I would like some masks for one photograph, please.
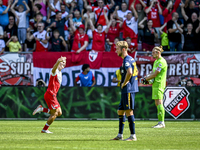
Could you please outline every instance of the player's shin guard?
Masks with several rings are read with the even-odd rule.
[[[123,132],[125,121],[125,115],[119,115],[119,134],[123,134]]]
[[[135,134],[135,120],[134,115],[132,115],[128,117],[129,127],[131,134]]]
[[[161,104],[157,106],[157,109],[158,113],[157,111],[158,119],[158,120],[164,122],[165,115],[165,111],[163,105],[164,104]]]

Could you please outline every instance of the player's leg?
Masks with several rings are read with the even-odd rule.
[[[131,134],[129,138],[125,139],[127,141],[135,141],[137,140],[135,132],[135,119],[133,111],[134,107],[134,105],[135,93],[127,93],[127,97],[128,95],[126,105],[126,110],[125,112],[128,119],[130,132]]]
[[[158,120],[159,121],[157,125],[153,126],[153,128],[165,128],[164,120],[165,116],[165,112],[163,104],[163,100],[161,99],[155,99],[155,104],[157,108],[157,112]]]
[[[110,140],[123,140],[123,132],[125,121],[125,113],[122,98],[123,100],[123,94],[122,92],[122,97],[120,101],[119,107],[117,113],[118,111],[119,121],[119,130],[118,135],[114,138]]]
[[[43,112],[48,113],[50,112],[50,109],[42,107],[42,105],[38,105],[38,107],[33,111],[33,115],[35,115],[35,114]],[[44,96],[44,98],[48,106],[49,106],[48,102],[50,101],[48,101],[49,97],[48,93],[45,93]]]
[[[56,108],[58,109],[51,109],[50,112],[50,116],[47,121],[47,122],[44,127],[42,131],[40,132],[45,133],[53,133],[49,131],[48,130],[49,127],[57,117],[62,115],[62,111],[60,107]]]

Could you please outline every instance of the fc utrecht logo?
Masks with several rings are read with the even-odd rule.
[[[90,51],[89,54],[89,59],[91,62],[95,61],[98,55],[98,52],[92,51]]]
[[[189,93],[185,87],[166,87],[164,94],[164,98],[163,102],[165,110],[173,117],[176,119],[182,115],[189,107],[190,105],[188,97],[190,93]]]

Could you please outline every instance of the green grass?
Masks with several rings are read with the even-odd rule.
[[[42,149],[46,150],[53,149],[65,149],[69,150],[74,149],[83,149],[87,150],[94,149],[98,150],[99,149],[110,149],[114,150],[119,149],[123,150],[132,149],[152,149],[150,150],[159,149],[182,149],[193,150],[200,149],[200,122],[193,121],[191,122],[172,122],[166,121],[166,128],[162,129],[155,129],[149,128],[158,122],[152,121],[136,121],[136,129],[137,141],[133,141],[129,142],[125,141],[110,141],[110,139],[115,137],[118,132],[118,121],[56,121],[50,126],[49,130],[55,133],[51,134],[41,134],[40,132],[46,122],[47,121],[0,121],[0,149]],[[127,138],[129,135],[128,122],[126,121],[124,132],[124,138]]]

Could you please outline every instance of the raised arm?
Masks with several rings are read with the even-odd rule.
[[[26,14],[28,14],[30,10],[29,6],[27,5],[26,1],[23,1],[23,3],[26,7],[27,11],[26,9]]]
[[[162,14],[162,9],[161,9],[159,0],[157,0],[158,11],[161,16]]]
[[[107,15],[106,10],[107,9],[103,8],[104,14],[105,20],[106,18],[106,25],[110,24],[109,23],[109,20]]]
[[[110,2],[109,6],[111,9],[115,4],[114,0],[111,0],[111,4]]]
[[[12,4],[11,8],[10,8],[12,13],[16,16],[16,14],[14,8],[18,1],[19,0],[14,0],[16,1]]]
[[[95,28],[91,19],[90,18],[89,14],[88,16],[88,21],[90,25],[92,31],[96,30],[95,29]]]
[[[50,39],[50,36],[48,36],[48,32],[49,33],[51,29],[49,28],[48,27],[45,35],[45,39],[48,40]]]
[[[135,1],[137,0],[134,0],[132,4],[131,5],[131,9],[134,14],[135,20],[136,22],[138,18],[137,10],[136,12],[134,5],[135,5]]]
[[[145,13],[148,14],[153,6],[153,4],[155,0],[152,0],[151,4],[146,10],[145,8]]]
[[[76,27],[75,29],[72,18],[73,17],[71,13],[69,16],[69,24],[72,29],[73,33],[74,32],[76,31]]]
[[[167,17],[169,13],[169,8],[173,5],[172,2],[173,1],[169,1],[168,5],[167,6],[163,11],[162,15],[165,17]]]
[[[200,22],[198,27],[197,27],[195,32],[198,34],[200,30]]]
[[[9,9],[11,5],[11,0],[8,1],[8,5],[7,8],[1,13],[3,14],[7,14]]]
[[[109,33],[108,32],[113,20],[113,18],[112,16],[105,30],[105,33]]]
[[[143,7],[144,9],[146,6],[146,4],[141,0],[139,0],[139,1]]]
[[[63,37],[62,36],[58,37],[62,40],[62,45],[65,47],[67,47],[67,45]]]
[[[59,63],[60,65],[60,62],[66,61],[66,57],[62,57],[62,55],[57,61],[53,67],[52,72],[54,75],[56,71],[56,68],[57,70]]]
[[[190,0],[185,0],[185,6],[183,7],[187,8],[189,4]]]
[[[162,35],[163,32],[163,29],[166,27],[167,23],[166,23],[160,27],[159,31]]]
[[[188,19],[188,16],[186,14],[184,9],[185,5],[182,1],[181,3],[181,13],[185,21],[189,20]]]
[[[145,18],[139,22],[138,26],[142,29],[144,28],[144,24],[143,24],[147,19],[147,17],[143,17]]]

